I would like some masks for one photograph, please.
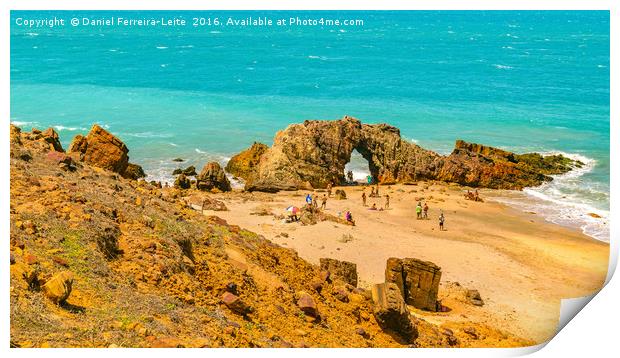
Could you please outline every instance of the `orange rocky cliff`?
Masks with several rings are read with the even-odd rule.
[[[390,284],[373,302],[370,291],[355,286],[357,273],[351,264],[325,261],[325,271],[301,259],[295,251],[281,247],[252,232],[226,222],[215,216],[206,216],[190,207],[183,199],[184,194],[208,195],[193,189],[160,188],[141,180],[130,180],[116,174],[127,172],[127,146],[96,125],[89,135],[75,140],[68,155],[63,153],[54,130],[25,132],[11,125],[10,174],[10,303],[11,347],[418,347],[479,346],[491,345],[518,346],[529,342],[487,327],[485,337],[473,338],[464,331],[476,323],[446,329],[423,320],[410,313],[397,286]],[[73,160],[78,152],[80,161]]]

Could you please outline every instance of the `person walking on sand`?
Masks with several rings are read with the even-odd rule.
[[[423,217],[424,219],[428,219],[428,212],[429,208],[427,202],[424,203],[423,212]]]
[[[366,201],[366,193],[364,192],[363,191],[362,196],[363,206],[365,207],[367,206]]]
[[[390,198],[389,194],[386,194],[385,199],[385,209],[389,209],[390,199]]]
[[[418,203],[416,207],[416,210],[417,220],[420,220],[421,219],[422,209],[421,203]]]
[[[376,186],[375,195],[378,197],[380,197],[379,190],[379,185],[377,182]]]
[[[324,210],[326,209],[327,196],[325,195],[323,195],[321,203],[321,209]]]
[[[327,196],[330,197],[331,197],[332,191],[332,184],[330,181],[327,185]]]
[[[444,226],[445,218],[443,212],[444,211],[441,211],[439,217],[439,227],[440,231],[444,231]]]
[[[375,195],[375,192],[374,187],[371,187],[371,192],[369,196],[372,197],[376,196]]]
[[[305,200],[308,205],[312,205],[312,197],[310,193],[308,193],[305,199]]]

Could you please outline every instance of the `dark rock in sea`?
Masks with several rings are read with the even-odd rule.
[[[176,179],[174,183],[174,187],[176,188],[183,189],[188,189],[191,187],[191,183],[189,179],[183,174],[180,174]]]
[[[521,189],[527,186],[535,186],[551,180],[550,175],[563,173],[584,164],[562,156],[543,156],[537,153],[517,154],[495,148],[458,140],[452,153],[446,156],[424,149],[417,145],[401,138],[399,129],[387,124],[363,124],[355,118],[346,116],[342,119],[331,121],[320,120],[306,121],[301,124],[293,124],[276,134],[271,148],[256,143],[250,148],[233,157],[227,167],[228,171],[247,180],[245,190],[273,192],[285,190],[324,188],[330,183],[345,184],[344,171],[345,165],[350,161],[352,151],[356,150],[368,161],[371,174],[380,183],[410,183],[420,180],[437,180],[471,186],[504,189]]]
[[[180,158],[175,158],[171,160],[174,162],[184,162],[184,159]]]

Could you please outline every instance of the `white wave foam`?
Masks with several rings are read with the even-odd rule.
[[[68,127],[60,125],[55,125],[52,127],[58,131],[75,131],[79,130],[83,131],[87,130],[86,128],[82,127]]]
[[[195,152],[201,154],[205,154],[207,153],[197,148],[195,148]]]
[[[26,126],[30,125],[34,125],[38,123],[36,122],[22,121],[18,121],[12,120],[10,123],[18,127]]]
[[[553,176],[553,181],[545,183],[537,187],[529,187],[524,189],[522,195],[518,195],[508,198],[497,198],[497,201],[528,211],[536,212],[549,221],[559,225],[580,229],[584,234],[604,242],[609,242],[609,210],[599,208],[594,205],[598,200],[592,198],[604,198],[608,201],[609,195],[605,188],[597,187],[595,183],[588,183],[581,179],[583,175],[592,171],[596,164],[596,160],[580,154],[553,151],[540,153],[544,155],[556,155],[560,154],[571,159],[581,161],[584,165],[580,168],[576,167],[567,173]]]
[[[493,64],[494,67],[500,69],[513,69],[513,67],[512,66],[497,64]]]
[[[170,134],[161,134],[150,132],[141,132],[137,133],[125,133],[122,135],[127,136],[139,138],[169,138],[173,136]]]
[[[156,48],[161,50],[164,49],[168,49],[168,47],[164,46],[157,46]]]
[[[171,142],[168,144],[174,147],[178,147],[178,145],[172,142]]]

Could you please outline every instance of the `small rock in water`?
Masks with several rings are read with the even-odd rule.
[[[601,218],[601,216],[595,213],[588,213],[588,215],[594,218]]]
[[[184,162],[184,159],[180,158],[175,158],[171,160],[174,162]]]

